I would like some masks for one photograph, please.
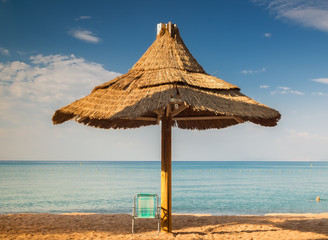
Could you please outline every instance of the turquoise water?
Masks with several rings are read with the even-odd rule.
[[[328,212],[328,162],[200,162],[173,162],[172,185],[172,212],[177,213],[199,213],[219,215],[230,215],[245,214],[260,215],[268,213],[315,213]],[[46,213],[80,212],[95,213],[131,213],[134,193],[147,192],[160,194],[160,162],[20,162],[0,161],[0,214],[25,212]],[[317,196],[321,197],[322,201],[315,202]]]

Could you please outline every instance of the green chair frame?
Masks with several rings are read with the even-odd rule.
[[[159,199],[157,194],[145,193],[134,194],[133,212],[132,215],[132,234],[135,234],[135,219],[140,218],[147,218],[158,219],[158,223],[157,234],[158,235],[160,231],[160,214]]]

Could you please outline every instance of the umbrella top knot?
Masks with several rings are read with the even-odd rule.
[[[179,33],[177,25],[170,22],[166,24],[160,22],[157,26],[157,39],[149,48],[133,67],[129,71],[144,71],[164,69],[171,69],[182,70],[190,72],[201,73],[206,73],[202,67],[192,55],[184,43]]]
[[[176,24],[172,24],[171,22],[166,23],[168,24],[162,23],[157,24],[157,37],[161,37],[162,36],[167,32],[170,34],[172,38],[176,37],[177,33],[178,33],[178,29]]]

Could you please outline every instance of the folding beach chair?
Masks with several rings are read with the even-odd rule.
[[[140,218],[148,218],[157,219],[158,221],[158,228],[157,235],[159,234],[160,228],[160,214],[159,199],[157,194],[141,193],[134,195],[133,213],[132,218],[132,234],[135,234],[135,219]]]

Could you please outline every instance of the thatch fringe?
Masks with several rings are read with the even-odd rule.
[[[57,111],[54,116],[53,120],[55,125],[71,119],[76,118],[76,121],[94,126],[101,123],[100,128],[104,126],[114,128],[123,125],[116,122],[123,118],[125,122],[128,119],[134,120],[140,117],[157,117],[155,112],[163,109],[171,104],[171,99],[179,99],[180,104],[189,106],[175,117],[215,116],[232,116],[240,118],[244,121],[249,121],[266,126],[275,126],[280,118],[279,112],[255,101],[242,94],[237,90],[213,91],[207,91],[187,86],[182,86],[174,87],[170,85],[165,85],[146,89],[142,89],[129,92],[106,89],[99,89],[88,96],[69,105]],[[203,121],[178,121],[178,127],[192,129],[221,128],[239,123],[234,120],[228,124],[226,120],[213,120],[211,125],[209,120]],[[151,121],[138,121],[133,124],[128,126],[138,127],[157,124]],[[113,120],[113,122],[105,124],[97,120]],[[208,125],[208,127],[200,126],[203,124]]]

